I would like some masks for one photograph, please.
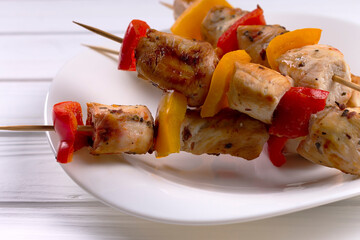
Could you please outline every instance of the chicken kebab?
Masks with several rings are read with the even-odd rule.
[[[79,103],[73,102],[64,102],[54,105],[53,114],[54,128],[60,138],[60,142],[57,155],[57,161],[61,163],[71,162],[73,152],[89,145],[90,153],[95,155],[124,153],[133,154],[143,154],[156,151],[157,156],[162,157],[174,152],[183,151],[198,155],[203,154],[226,154],[251,160],[259,156],[265,143],[268,139],[269,135],[265,124],[246,115],[229,109],[223,110],[213,118],[201,118],[199,111],[186,109],[186,101],[180,93],[172,92],[164,95],[159,106],[155,124],[151,114],[146,106],[107,105],[96,103],[87,103],[87,128],[78,130],[79,126],[83,125],[81,107]],[[305,141],[301,142],[298,152],[303,156],[311,158],[313,162],[323,165],[339,169],[343,172],[360,175],[360,168],[358,160],[359,136],[354,135],[360,126],[360,109],[344,109],[338,108],[328,108],[312,116],[310,127],[310,132]],[[353,159],[353,161],[343,161],[343,159]],[[179,111],[173,111],[177,108],[183,108]],[[167,121],[172,119],[172,124]]]

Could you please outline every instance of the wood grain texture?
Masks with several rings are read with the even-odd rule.
[[[169,239],[179,240],[188,239],[206,239],[210,240],[229,239],[293,239],[297,240],[310,239],[338,240],[340,235],[342,239],[352,240],[359,239],[360,233],[356,230],[360,227],[359,218],[353,213],[360,210],[359,204],[355,207],[328,205],[314,209],[264,220],[246,223],[217,226],[182,226],[151,222],[123,214],[97,202],[65,203],[0,203],[0,231],[2,235],[12,239],[62,239],[66,238],[75,239],[152,239],[156,240]]]
[[[62,202],[87,201],[95,199],[79,188],[64,172],[56,161],[44,133],[8,133],[6,134],[0,134],[0,160],[1,164],[0,169],[0,202],[39,202],[60,201]]]
[[[114,49],[119,49],[120,45],[109,40],[88,32],[86,34],[70,35],[66,34],[48,35],[6,35],[0,37],[0,67],[0,81],[16,80],[17,81],[32,81],[37,82],[42,81],[46,81],[50,82],[62,66],[77,54],[88,49],[80,44],[83,43],[110,47]]]
[[[93,1],[89,0],[75,1],[54,0],[50,1],[38,0],[30,0],[4,1],[0,1],[0,34],[14,35],[25,34],[64,33],[68,34],[77,33],[83,33],[83,31],[70,22],[74,20],[111,32],[115,34],[122,30],[126,29],[129,22],[133,19],[141,19],[147,21],[150,26],[157,29],[169,29],[174,20],[172,12],[167,8],[163,6],[156,0],[143,0],[121,1],[115,0]],[[360,2],[355,0],[343,0],[340,5],[337,0],[321,1],[304,0],[294,8],[294,1],[277,0],[275,1],[259,0],[255,2],[251,0],[244,0],[240,3],[235,0],[228,0],[232,5],[250,10],[255,8],[257,3],[265,10],[265,14],[269,15],[273,12],[293,12],[310,13],[322,15],[328,15],[329,12],[337,12],[333,16],[353,21],[358,18],[358,14],[354,9],[360,9]],[[165,0],[170,4],[173,0]],[[335,3],[336,9],[333,8]]]
[[[360,197],[357,197],[296,213],[248,223],[219,226],[209,226],[199,227],[170,225],[152,222],[127,215],[104,205],[80,188],[69,178],[55,161],[44,133],[18,133],[0,132],[0,239],[163,239],[321,239],[360,239]],[[42,124],[45,98],[52,79],[60,68],[71,58],[83,50],[81,43],[106,46],[116,49],[118,45],[87,32],[71,23],[75,20],[99,27],[116,34],[122,34],[131,18],[145,19],[152,27],[159,29],[168,29],[173,21],[171,12],[159,4],[157,0],[151,1],[140,0],[128,1],[105,1],[23,0],[18,1],[0,0],[0,125],[21,124]],[[303,12],[330,15],[348,20],[360,22],[357,10],[360,6],[360,2],[355,0],[335,1],[316,1],[304,0],[293,9],[294,2],[282,0],[253,2],[249,0],[243,0],[240,5],[245,9],[253,9],[258,2],[267,13],[289,9],[293,12]],[[238,6],[239,2],[231,0],[234,6]]]

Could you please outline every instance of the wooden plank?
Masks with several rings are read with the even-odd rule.
[[[64,1],[27,1],[18,3],[17,1],[0,1],[0,67],[0,79],[5,78],[17,79],[32,78],[53,78],[57,72],[69,59],[83,51],[82,43],[98,45],[114,46],[113,49],[118,49],[119,45],[88,32],[75,25],[70,22],[64,25],[60,21],[70,21],[70,19],[61,20],[68,17],[67,11],[76,11],[69,6],[70,2]],[[109,15],[103,16],[106,11],[102,7],[106,6],[112,11],[116,9],[131,9],[135,8],[132,2],[125,6],[119,1],[114,2],[108,1],[103,4],[99,4],[93,1],[81,1],[79,2],[74,2],[74,8],[80,4],[79,6],[88,6],[92,9],[99,5],[99,12],[101,8],[103,13],[88,12],[84,10],[88,16],[89,20],[85,19],[76,19],[101,28],[102,23],[97,24],[96,16],[101,16],[102,22],[108,22],[109,25],[103,29],[117,33],[121,36],[120,29],[125,30],[127,23],[123,26],[118,25],[121,21],[112,19]],[[360,15],[354,17],[353,9],[360,8],[360,2],[353,2],[353,7],[349,7],[349,1],[345,1],[339,8],[334,16],[348,19],[357,20],[360,24]],[[153,19],[155,28],[168,28],[172,24],[173,20],[162,14],[162,10],[156,10],[156,17]],[[301,9],[305,6],[311,12],[317,10],[316,15],[322,12],[327,13],[336,10],[330,10],[331,4],[322,4],[323,8],[321,12],[318,11],[322,1],[312,3],[313,8],[308,8],[306,4],[300,4],[299,9]],[[269,10],[269,19],[271,19],[271,13],[274,9],[283,10],[293,4],[291,1],[286,1],[280,5],[275,5],[268,1],[265,1],[263,6],[273,10]],[[146,0],[144,4],[138,4],[139,12],[146,11],[142,8],[151,5],[146,13],[148,17],[149,13],[154,6],[159,4]],[[43,11],[38,10],[29,12],[26,7],[31,7],[29,3],[34,3],[34,6],[39,6]],[[254,3],[246,1],[242,4],[246,10],[253,8]],[[54,13],[56,17],[47,19],[49,16],[41,16],[41,14],[49,14]],[[18,26],[11,26],[13,21],[24,21]],[[119,30],[112,31],[111,26],[114,26],[113,22],[116,22]],[[5,30],[1,33],[2,27],[11,28],[13,32]],[[123,14],[130,17],[132,10]],[[44,29],[48,23],[53,29]],[[163,9],[168,11],[164,6],[155,6]],[[43,30],[33,29],[42,26]],[[10,24],[2,24],[8,20]],[[349,58],[349,52],[344,54]],[[9,20],[1,19],[6,17]],[[18,20],[10,20],[13,18]],[[39,22],[31,22],[35,20]],[[55,20],[59,22],[51,22]]]
[[[105,0],[100,2],[96,1],[47,1],[40,0],[36,1],[0,1],[0,33],[5,34],[26,34],[57,32],[66,33],[85,32],[70,22],[74,20],[98,27],[104,28],[104,30],[111,31],[115,33],[126,28],[130,20],[135,19],[141,19],[147,21],[153,28],[162,29],[169,29],[174,21],[171,11],[160,5],[158,0],[139,0],[127,1]],[[276,2],[263,0],[255,2],[250,0],[244,0],[240,2],[233,0],[229,0],[233,5],[244,9],[251,10],[255,8],[258,2],[265,12],[265,16],[271,14],[271,12],[300,12],[309,14],[324,15],[326,14],[352,21],[359,21],[359,16],[357,11],[360,7],[360,2],[352,0],[345,0],[338,4],[338,1],[333,0],[327,1],[320,1],[304,0],[300,2],[294,7],[294,1],[278,0]],[[169,4],[173,0],[166,0]]]
[[[97,202],[84,202],[82,203],[0,203],[0,231],[4,239],[94,239],[154,239],[158,240],[167,239],[181,240],[186,239],[206,239],[210,240],[227,239],[292,239],[297,240],[314,239],[338,240],[340,235],[345,240],[359,239],[360,233],[359,227],[360,225],[358,213],[360,209],[359,204],[355,207],[328,205],[301,212],[253,222],[218,226],[180,226],[151,222],[123,214]]]
[[[157,0],[147,1],[143,0],[123,1],[112,1],[106,0],[101,2],[95,1],[0,1],[0,33],[6,34],[43,33],[55,32],[68,33],[81,33],[85,31],[72,23],[73,20],[98,27],[111,32],[117,33],[126,29],[129,22],[133,19],[141,19],[147,21],[150,26],[158,29],[169,28],[173,21],[172,12],[159,4]]]
[[[67,176],[56,161],[48,143],[45,133],[0,132],[0,201],[83,201],[93,200],[95,199],[82,190]],[[43,124],[43,120],[44,104],[47,91],[50,85],[50,79],[36,80],[0,81],[0,125],[37,124]]]
[[[109,40],[100,37],[92,33],[86,33],[88,34],[72,35],[35,35],[25,36],[21,35],[9,36],[1,36],[0,39],[0,80],[38,80],[44,79],[51,80],[65,63],[70,59],[81,52],[87,50],[81,43],[86,43],[96,45],[103,45],[118,49],[120,45]]]
[[[13,201],[30,202],[59,201],[63,202],[84,201],[94,200],[94,198],[78,187],[64,172],[56,161],[53,153],[51,150],[46,137],[44,133],[0,133],[0,190],[0,202],[8,202]]]
[[[42,124],[44,122],[43,118],[44,106],[46,95],[50,85],[50,80],[39,81],[0,81],[0,125]]]

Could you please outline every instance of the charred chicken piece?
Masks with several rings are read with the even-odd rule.
[[[92,125],[94,130],[92,138],[93,142],[91,150],[91,154],[110,154],[123,153],[144,154],[150,151],[153,145],[154,123],[152,116],[149,110],[146,106],[136,105],[137,106],[114,105],[105,105],[97,103],[87,103],[88,109],[87,125]]]
[[[201,106],[204,102],[208,92],[213,72],[219,60],[214,50],[210,44],[206,42],[202,42],[183,38],[172,34],[160,32],[150,29],[145,37],[140,40],[135,52],[135,56],[137,60],[137,71],[140,77],[149,80],[162,89],[167,90],[174,90],[184,94],[187,98],[189,106],[196,107]]]
[[[270,67],[269,62],[268,64],[266,53],[266,49],[271,40],[275,37],[284,33],[289,32],[285,28],[279,25],[247,25],[243,26],[239,26],[237,30],[237,36],[239,49],[245,50],[249,54],[251,58],[253,63],[257,63],[265,66]]]
[[[309,160],[315,163],[326,166],[339,169],[343,172],[347,173],[360,175],[360,108],[354,108],[340,109],[336,107],[330,107],[311,116],[309,130],[309,135],[300,144],[297,150],[300,155]]]
[[[271,69],[265,67],[258,64],[250,63],[243,64],[235,63],[235,71],[229,87],[228,96],[229,107],[239,111],[263,122],[270,124],[272,120],[273,113],[281,98],[285,93],[288,90],[292,87],[292,80]]]
[[[229,154],[233,156],[240,157],[250,160],[257,158],[260,154],[264,145],[269,137],[265,124],[257,120],[251,118],[246,115],[233,110],[227,109],[228,110],[223,110],[215,116],[210,118],[201,118],[199,112],[195,110],[188,110],[184,121],[181,126],[181,131],[180,135],[181,139],[181,150],[198,155],[206,153],[209,154]]]
[[[221,6],[217,6],[212,8],[204,19],[201,25],[201,30],[202,36],[205,41],[210,42],[213,46],[217,46],[216,45],[220,36],[233,24],[239,19],[248,13],[248,11],[241,10],[240,8],[232,8]]]
[[[351,76],[350,69],[346,62],[345,62],[343,54],[337,49],[327,45],[310,45],[305,47],[290,50],[278,58],[279,68],[280,72],[291,77],[294,81],[294,86],[307,87],[329,91],[330,93],[327,99],[327,105],[335,105],[335,103],[346,104],[352,95],[353,90],[343,85],[333,81],[332,76],[336,75],[348,81],[351,81]]]

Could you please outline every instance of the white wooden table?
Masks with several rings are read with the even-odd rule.
[[[63,171],[54,158],[44,133],[14,133],[0,132],[0,239],[184,239],[360,239],[360,196],[304,211],[273,218],[247,223],[219,226],[200,227],[171,225],[152,222],[126,215],[103,204],[77,186]],[[53,77],[65,62],[83,50],[79,43],[106,44],[107,41],[72,24],[73,20],[100,27],[116,34],[121,34],[131,19],[137,18],[145,20],[156,29],[167,29],[173,22],[171,12],[155,1],[93,1],[89,0],[75,1],[51,1],[35,0],[19,1],[0,0],[0,125],[33,124],[42,124],[45,98]],[[253,9],[258,2],[265,11],[281,11],[306,12],[324,15],[331,15],[360,24],[360,2],[354,0],[332,1],[317,1],[305,0],[296,4],[286,0],[272,1],[238,1],[233,0],[229,2],[246,9]]]

